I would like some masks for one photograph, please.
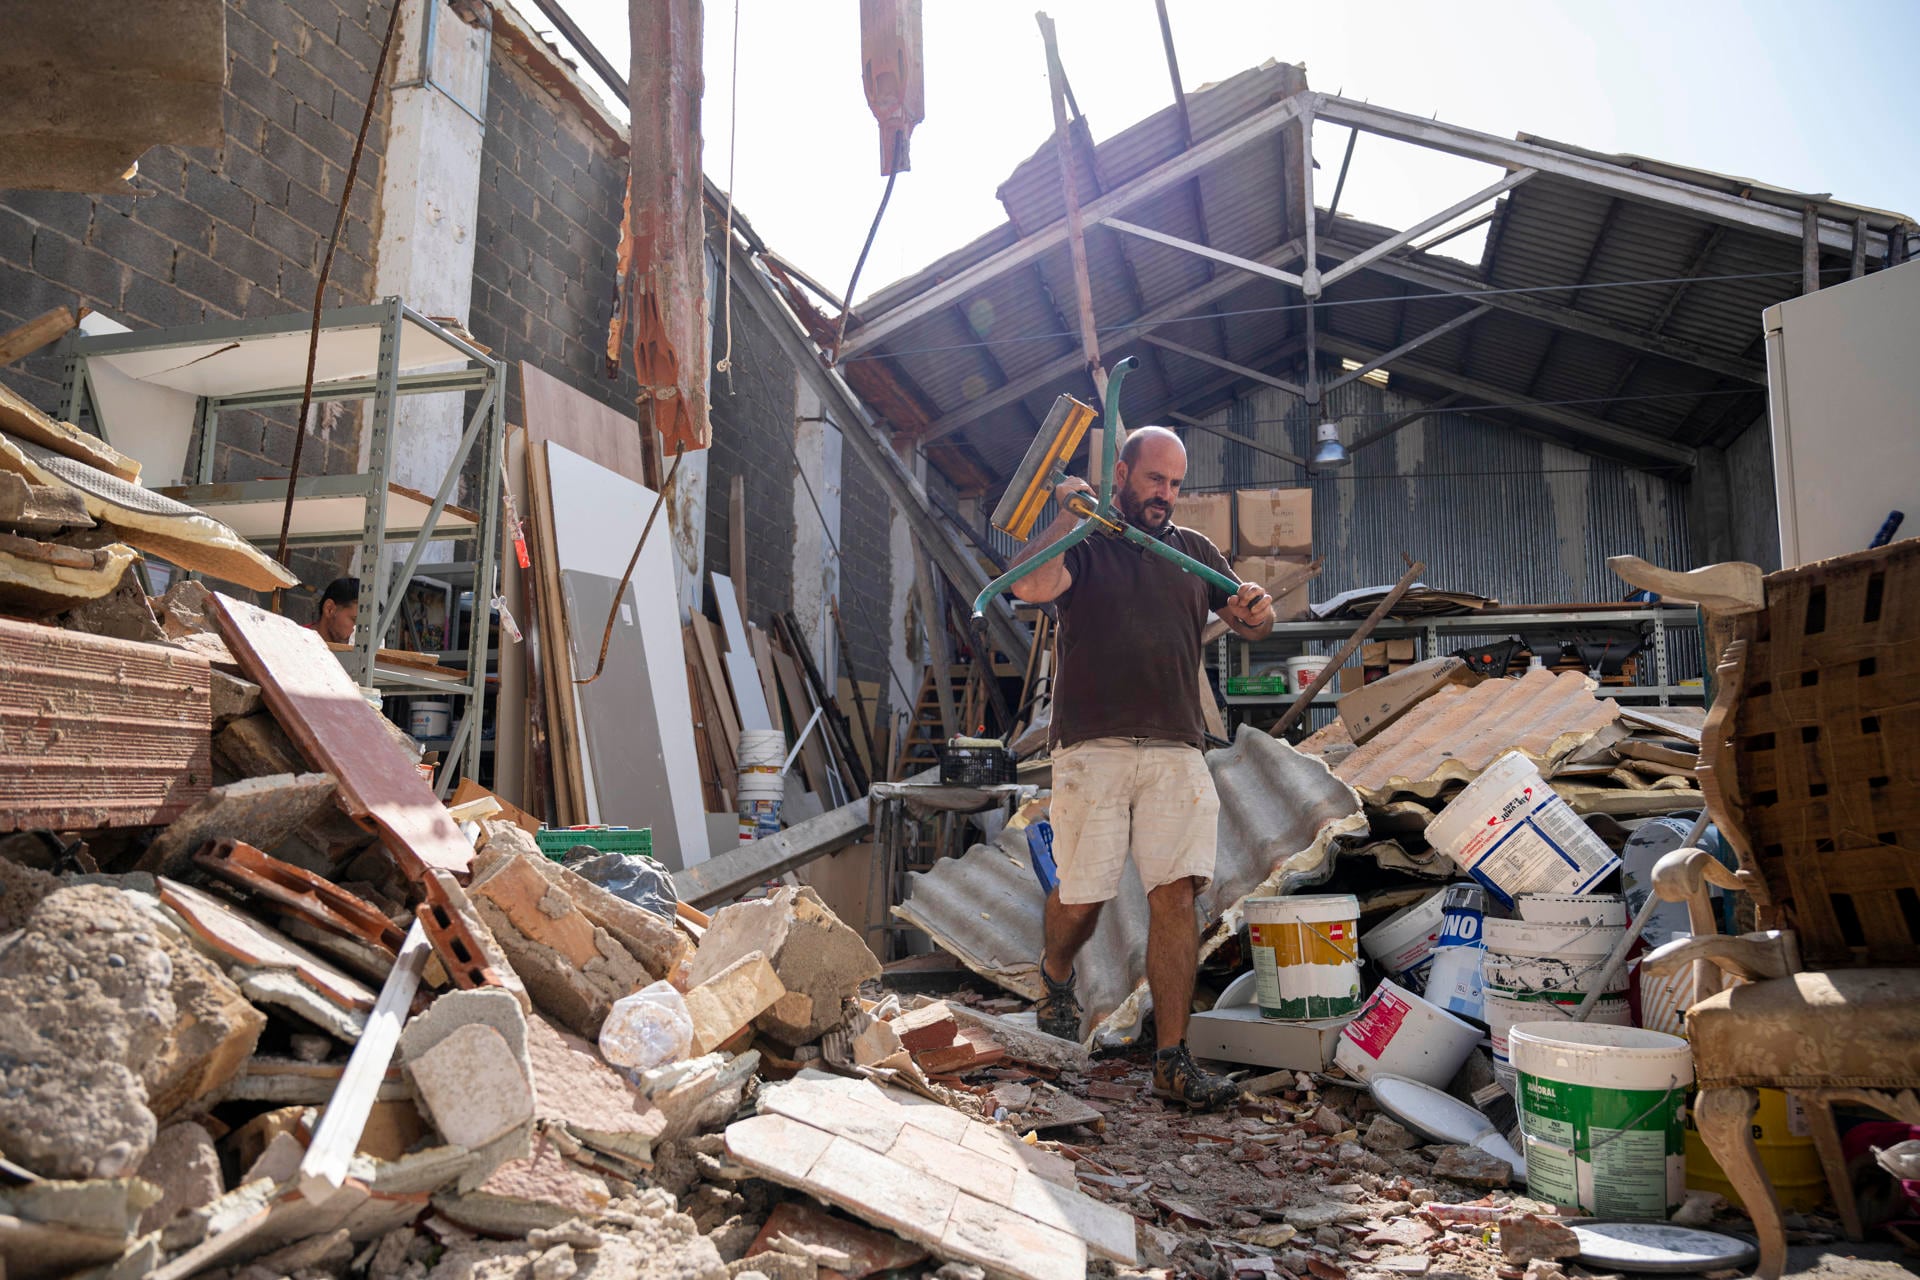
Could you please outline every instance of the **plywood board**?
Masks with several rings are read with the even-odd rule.
[[[653,827],[655,854],[676,871],[707,859],[708,842],[697,762],[670,536],[647,537],[627,592],[620,597],[625,616],[616,618],[607,667],[595,685],[575,686],[581,717],[588,731],[590,771],[597,784],[626,779],[618,787],[595,786],[604,803],[635,809],[618,820]],[[544,445],[561,578],[566,587],[570,645],[577,671],[589,673],[596,663],[612,593],[639,539],[656,496],[651,490],[550,441]],[[613,647],[623,652],[628,670],[617,671]],[[629,701],[611,696],[612,688],[627,690]]]
[[[528,435],[535,442],[551,441],[639,485],[645,485],[645,443],[636,419],[606,405],[523,360],[520,369]]]
[[[842,783],[837,770],[833,767],[824,744],[825,721],[825,715],[805,738],[799,759],[806,769],[810,789],[820,794],[824,800],[830,798],[836,803],[842,803]],[[795,659],[785,651],[772,650],[772,658],[788,708],[794,720],[794,733],[805,729],[815,709]]]
[[[552,509],[544,448],[532,447],[526,453],[528,484],[526,494],[529,509],[532,595],[537,604],[540,674],[547,720],[547,736],[557,815],[562,826],[589,821],[582,775],[566,623],[557,588],[558,562],[554,539]]]
[[[748,643],[746,626],[738,608],[737,597],[731,581],[722,574],[711,575],[727,645],[726,665],[734,689],[742,730],[762,730],[775,727],[766,698],[756,699],[751,694],[757,683]]]
[[[729,679],[719,646],[721,637],[716,636],[712,623],[697,611],[690,616],[689,631],[693,639],[709,690],[714,697],[720,716],[720,728],[724,731],[730,752],[737,757],[741,726],[735,708],[735,697],[728,694]],[[749,692],[749,696],[757,692],[757,678]]]
[[[777,675],[773,666],[771,645],[766,635],[755,624],[749,623],[747,628],[748,634],[748,645],[759,679],[759,689],[768,708],[770,722],[777,722],[779,718],[779,700]],[[797,731],[800,725],[789,725],[790,730]]]

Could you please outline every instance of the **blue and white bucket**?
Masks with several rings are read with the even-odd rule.
[[[1476,883],[1450,884],[1442,894],[1443,917],[1440,935],[1435,944],[1427,976],[1426,996],[1431,1002],[1453,1014],[1477,1021],[1484,1021],[1484,991],[1481,965],[1486,952],[1483,931],[1486,891]]]

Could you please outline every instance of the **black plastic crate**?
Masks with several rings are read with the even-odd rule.
[[[1016,782],[1016,762],[1012,753],[1003,747],[943,746],[939,749],[940,763],[940,781],[944,785],[983,786]]]

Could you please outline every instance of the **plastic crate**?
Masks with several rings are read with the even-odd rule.
[[[944,785],[985,786],[1016,782],[1015,760],[1012,753],[1000,747],[959,747],[950,745],[939,747],[940,782]]]
[[[1285,694],[1289,692],[1287,680],[1284,675],[1254,677],[1228,676],[1226,692],[1230,695],[1264,695]]]
[[[632,855],[652,855],[651,828],[542,828],[535,837],[542,854],[552,860],[559,861],[573,848],[583,845],[592,847],[602,852]]]

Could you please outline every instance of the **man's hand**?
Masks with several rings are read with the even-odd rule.
[[[1089,481],[1081,477],[1068,477],[1053,489],[1053,498],[1061,515],[1070,515],[1068,500],[1072,494],[1084,492],[1091,494],[1096,492]]]
[[[1275,620],[1272,597],[1258,584],[1248,582],[1241,584],[1238,591],[1219,612],[1219,616],[1237,633],[1248,638],[1262,638],[1269,633]]]

